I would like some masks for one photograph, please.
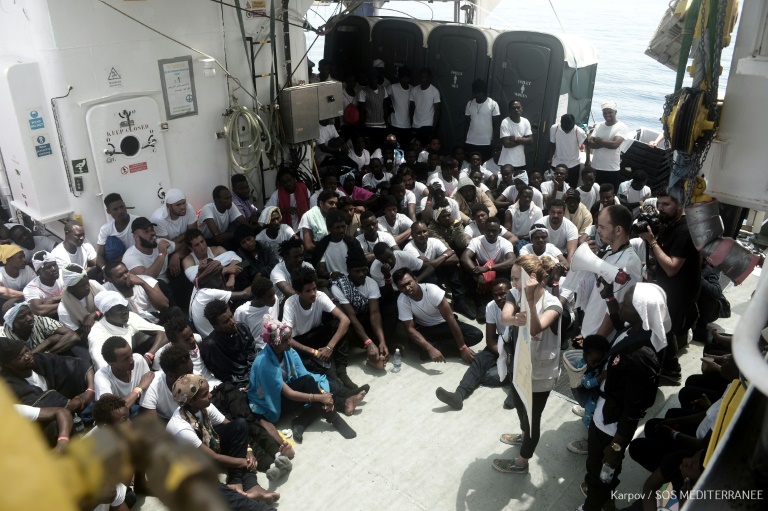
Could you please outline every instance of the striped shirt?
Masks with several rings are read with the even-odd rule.
[[[58,321],[44,316],[34,316],[34,324],[30,337],[26,340],[20,338],[16,335],[8,324],[2,326],[2,335],[9,338],[20,341],[25,343],[29,349],[33,349],[49,337],[54,334],[56,330],[64,325]]]

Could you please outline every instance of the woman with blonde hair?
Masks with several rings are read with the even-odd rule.
[[[546,290],[546,281],[548,276],[539,259],[534,255],[526,255],[516,259],[511,272],[512,290],[508,293],[507,300],[501,315],[502,324],[515,327],[523,327],[529,323],[531,362],[532,366],[531,379],[532,397],[530,422],[520,397],[516,390],[512,387],[512,395],[521,425],[522,434],[503,434],[500,439],[504,443],[521,446],[519,457],[511,459],[494,459],[493,464],[494,468],[502,472],[524,474],[529,472],[528,463],[533,454],[540,437],[540,426],[541,416],[549,395],[554,386],[559,374],[560,336],[558,326],[562,312],[561,302]],[[521,312],[522,299],[528,303],[528,313]],[[522,271],[529,275],[528,283],[522,282]],[[509,352],[514,352],[510,342]]]

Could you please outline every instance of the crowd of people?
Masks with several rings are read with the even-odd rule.
[[[18,225],[0,229],[0,294],[4,326],[0,343],[0,373],[18,397],[20,413],[40,423],[52,446],[63,450],[73,434],[73,417],[106,428],[144,413],[164,422],[173,437],[205,452],[228,476],[220,491],[234,509],[265,509],[280,496],[258,485],[257,470],[273,481],[286,475],[309,424],[323,417],[347,440],[358,435],[347,420],[371,389],[353,382],[348,373],[351,350],[364,349],[368,366],[382,371],[397,348],[434,363],[459,356],[469,367],[454,392],[437,387],[436,398],[457,410],[479,385],[502,387],[512,380],[512,358],[519,329],[527,325],[531,337],[532,401],[526,407],[514,386],[503,406],[518,413],[522,432],[501,435],[501,442],[521,447],[517,458],[493,460],[493,468],[506,473],[526,474],[541,433],[541,416],[559,376],[561,351],[571,343],[583,349],[584,384],[574,391],[588,430],[567,449],[586,456],[583,510],[597,511],[611,499],[626,451],[660,480],[691,481],[665,454],[699,461],[708,437],[694,428],[693,420],[709,417],[734,373],[727,342],[709,333],[707,324],[725,313],[722,296],[692,242],[680,198],[664,189],[652,192],[642,170],[620,182],[620,145],[628,135],[612,100],[602,104],[603,121],[586,134],[567,113],[550,129],[550,167],[542,173],[526,164],[526,149],[535,139],[520,100],[511,101],[506,119],[479,79],[466,103],[466,143],[446,151],[440,145],[440,96],[424,69],[413,87],[409,69],[400,67],[397,82],[389,83],[378,64],[365,75],[350,74],[344,84],[345,117],[322,122],[313,155],[320,173],[317,182],[284,167],[277,174],[277,188],[260,210],[254,203],[247,177],[237,174],[211,192],[212,201],[196,211],[180,188],[166,191],[165,205],[143,217],[129,214],[120,195],[112,192],[103,199],[109,221],[101,227],[95,247],[85,240],[83,224],[69,220],[61,244]],[[633,440],[634,431],[655,399],[659,380],[682,381],[676,352],[688,342],[693,328],[693,339],[717,347],[701,378],[690,377],[680,397],[688,422],[680,411],[646,427],[646,438]],[[620,269],[625,278],[609,282],[584,269],[570,269],[581,249]],[[134,492],[148,491],[139,474],[110,493],[104,507],[127,510]],[[658,216],[659,230],[636,221],[641,212]],[[275,425],[290,420],[290,439]],[[329,63],[320,62],[321,76],[329,77]],[[606,465],[614,469],[611,478],[600,475]]]

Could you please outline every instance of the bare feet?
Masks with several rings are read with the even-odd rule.
[[[248,490],[245,494],[247,497],[253,500],[259,500],[263,501],[267,503],[273,503],[280,499],[280,494],[276,492],[269,492],[263,488],[257,485]]]
[[[345,403],[344,414],[348,416],[352,415],[352,414],[356,408],[362,401],[366,395],[366,391],[361,391],[361,392],[353,396],[346,399]]]
[[[243,485],[239,483],[237,484],[229,484],[227,485],[229,488],[234,490],[242,495],[247,496],[248,496],[246,492],[245,493],[242,486]]]
[[[295,451],[289,442],[285,441],[279,448],[279,452],[290,459],[293,459],[295,455]]]
[[[716,329],[712,329],[713,340],[718,343],[725,344],[730,344],[731,342],[732,336],[728,334],[718,332]]]

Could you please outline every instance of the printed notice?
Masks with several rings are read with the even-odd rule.
[[[191,56],[170,59],[158,60],[167,117],[171,119],[197,114],[197,107],[195,87]]]

